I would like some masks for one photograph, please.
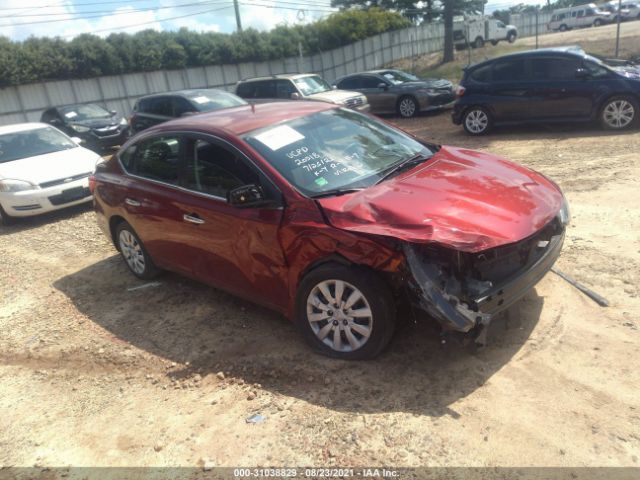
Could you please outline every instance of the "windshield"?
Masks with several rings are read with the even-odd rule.
[[[430,149],[397,130],[362,114],[347,109],[335,109],[314,114],[251,132],[243,138],[253,147],[292,184],[304,194],[311,197],[338,189],[363,188],[375,184],[391,168],[406,160],[418,155],[430,157],[433,153]]]
[[[405,72],[399,71],[387,71],[382,75],[395,84],[400,84],[406,82],[411,82],[416,81],[419,79],[412,75]]]
[[[333,89],[324,79],[319,76],[312,76],[299,78],[293,80],[295,84],[302,94],[303,96],[307,96],[328,91]]]
[[[36,129],[4,134],[0,135],[0,163],[46,154],[77,147],[78,146],[65,135],[54,128],[47,127]]]
[[[112,116],[110,112],[96,104],[87,104],[85,105],[76,105],[59,108],[60,113],[69,121],[82,121],[86,120],[108,118]]]
[[[233,94],[218,90],[203,90],[188,98],[200,112],[210,111],[225,108],[233,107],[247,104],[247,102],[241,98]]]

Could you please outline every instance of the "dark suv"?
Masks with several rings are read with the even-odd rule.
[[[235,95],[221,90],[211,89],[199,89],[197,90],[187,90],[149,95],[141,98],[135,103],[133,114],[130,121],[132,132],[136,133],[150,127],[178,117],[225,108],[248,104],[247,102]]]
[[[605,129],[622,130],[636,124],[639,114],[640,90],[640,73],[626,67],[612,67],[576,47],[564,47],[523,52],[489,60],[467,68],[460,83],[457,100],[452,115],[453,123],[464,127],[469,134],[478,135],[487,133],[493,125],[514,123],[535,122],[542,123],[575,121],[580,122],[598,120]]]

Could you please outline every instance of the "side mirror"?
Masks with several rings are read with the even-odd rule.
[[[109,113],[113,116],[117,114],[117,111],[113,110],[109,110]]]
[[[382,82],[378,84],[378,88],[382,90],[388,90],[388,85],[385,83]]]
[[[588,70],[585,69],[580,67],[581,68],[576,69],[575,73],[575,77],[579,79],[584,79],[588,78],[590,74],[589,74]]]
[[[82,138],[78,137],[70,137],[72,141],[78,145],[80,145],[85,142]]]
[[[291,92],[290,98],[293,100],[299,100],[301,99],[301,95],[299,93],[295,92],[294,92],[292,94]]]
[[[252,207],[262,203],[265,199],[262,189],[260,186],[253,184],[248,184],[236,188],[229,191],[227,197],[228,203],[233,206],[241,208],[246,207]]]

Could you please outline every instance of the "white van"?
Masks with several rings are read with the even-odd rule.
[[[603,25],[611,21],[611,13],[601,10],[594,2],[589,4],[559,9],[553,11],[551,20],[548,25],[548,30],[554,30],[565,31],[573,28]]]
[[[627,9],[628,13],[622,15],[622,20],[633,20],[635,19],[640,20],[640,2],[622,2],[622,7],[623,11]]]

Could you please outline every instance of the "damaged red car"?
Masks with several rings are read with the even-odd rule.
[[[163,269],[183,274],[281,312],[297,324],[308,343],[326,355],[351,359],[371,358],[381,352],[393,336],[397,307],[409,301],[439,322],[444,330],[481,338],[492,317],[518,300],[542,278],[559,256],[569,215],[567,204],[559,187],[543,175],[490,154],[427,143],[367,115],[319,102],[293,102],[242,106],[175,120],[145,131],[128,142],[113,158],[99,166],[92,180],[98,222],[136,276],[147,280]]]

